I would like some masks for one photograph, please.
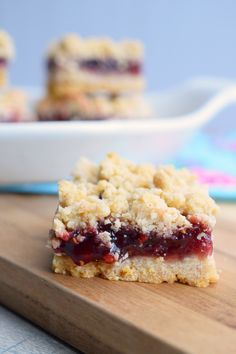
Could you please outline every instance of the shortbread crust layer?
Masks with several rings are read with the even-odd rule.
[[[207,287],[209,284],[217,282],[218,278],[214,260],[212,256],[207,257],[201,261],[197,256],[188,257],[182,260],[167,261],[162,257],[157,258],[143,257],[136,257],[125,260],[121,263],[109,264],[102,262],[92,262],[82,266],[77,266],[68,256],[60,256],[54,255],[53,264],[53,269],[55,273],[64,274],[68,274],[76,277],[85,278],[91,278],[96,276],[100,276],[107,279],[112,280],[134,281],[160,284],[158,283],[166,282],[170,283],[179,282],[198,287]]]

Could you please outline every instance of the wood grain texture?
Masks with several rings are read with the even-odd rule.
[[[1,242],[0,255],[0,299],[2,303],[77,348],[87,353],[166,353],[218,354],[223,353],[232,354],[236,352],[236,240],[235,236],[236,222],[236,205],[223,204],[216,230],[216,262],[222,273],[218,284],[204,289],[194,288],[179,284],[164,284],[158,285],[107,281],[102,279],[77,279],[67,276],[53,274],[50,269],[52,254],[45,246],[57,201],[55,197],[3,195],[0,198],[0,238]]]

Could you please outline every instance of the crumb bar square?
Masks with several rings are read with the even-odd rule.
[[[119,118],[145,118],[151,116],[151,109],[142,94],[144,88],[143,63],[143,51],[142,44],[138,41],[132,40],[114,41],[108,38],[82,38],[75,34],[70,34],[65,36],[50,46],[47,56],[47,95],[38,102],[36,109],[38,119],[43,121],[54,120],[95,120]]]
[[[176,281],[195,286],[204,287],[217,281],[218,277],[213,254],[213,236],[212,231],[215,224],[215,218],[218,208],[213,200],[209,196],[206,187],[199,184],[196,180],[195,176],[185,169],[178,170],[171,166],[161,166],[157,168],[148,164],[135,164],[114,153],[109,153],[101,163],[97,165],[85,159],[79,162],[73,174],[73,181],[63,181],[59,182],[59,205],[54,218],[52,230],[50,232],[50,243],[54,253],[53,264],[54,273],[68,274],[78,277],[89,277],[100,276],[112,280],[136,281],[154,283],[168,282],[172,283]]]
[[[82,93],[106,92],[110,94],[117,94],[127,92],[140,92],[144,86],[144,81],[142,73],[143,55],[143,49],[141,43],[137,41],[127,40],[116,42],[108,38],[90,38],[84,39],[75,34],[69,34],[52,44],[48,52],[47,64],[48,70],[48,90],[51,95],[60,97]]]

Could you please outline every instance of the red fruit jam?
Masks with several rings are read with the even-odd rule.
[[[5,58],[1,58],[0,56],[0,67],[6,67],[8,63],[6,59]]]
[[[81,60],[76,61],[78,68],[96,73],[106,74],[113,73],[117,73],[121,74],[124,73],[128,73],[132,75],[137,75],[141,73],[142,69],[142,65],[140,62],[136,61],[127,61],[125,64],[121,63],[114,59],[108,59],[104,60],[93,58],[95,59],[91,59]],[[53,71],[59,69],[60,69],[61,66],[52,58],[48,60],[47,65],[49,71]]]
[[[66,240],[61,235],[57,235],[61,242],[60,247],[55,250],[56,253],[62,253],[72,258],[73,262],[79,265],[94,261],[103,261],[107,263],[112,263],[118,260],[124,259],[128,257],[141,256],[159,257],[181,259],[187,256],[196,255],[201,258],[212,254],[212,248],[211,230],[202,222],[195,220],[190,227],[180,228],[176,230],[167,237],[160,234],[154,231],[146,234],[136,228],[130,227],[122,227],[116,232],[112,229],[112,224],[108,224],[100,223],[97,228],[90,227],[83,229],[78,229],[75,231],[68,232],[68,239]],[[111,238],[109,244],[105,243],[99,238],[98,234],[105,231],[109,232]]]

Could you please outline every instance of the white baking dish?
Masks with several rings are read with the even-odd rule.
[[[35,182],[53,181],[67,177],[78,157],[85,156],[95,161],[100,160],[107,151],[115,151],[130,159],[138,162],[147,161],[158,163],[162,163],[171,158],[182,148],[191,136],[193,132],[204,124],[220,110],[229,104],[236,101],[236,84],[227,80],[203,78],[192,80],[175,89],[148,95],[148,98],[154,109],[153,119],[141,120],[121,120],[99,121],[39,122],[11,124],[0,124],[0,183]]]

